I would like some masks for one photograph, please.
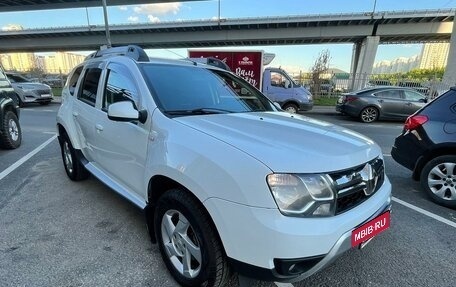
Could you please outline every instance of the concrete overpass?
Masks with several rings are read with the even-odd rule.
[[[136,44],[146,48],[184,48],[228,46],[274,45],[314,44],[329,43],[354,43],[351,71],[352,74],[371,74],[377,48],[380,43],[414,43],[451,41],[453,32],[454,9],[439,10],[363,13],[277,17],[185,21],[119,25],[110,25],[112,45]],[[77,27],[47,28],[0,32],[0,53],[11,52],[71,50],[93,50],[105,43],[105,26],[81,26]],[[456,68],[456,50],[450,49],[450,61]],[[353,83],[359,83],[352,88],[358,88],[366,84],[361,81],[354,80]]]
[[[37,10],[47,10],[71,8],[98,7],[102,6],[102,0],[26,0],[28,1],[20,0],[8,0],[6,1],[0,1],[0,12],[12,12],[16,11]],[[177,2],[174,0],[109,0],[107,3],[108,6],[126,5],[143,4],[165,3],[172,2]],[[180,2],[193,1],[202,1],[200,0],[179,0]]]

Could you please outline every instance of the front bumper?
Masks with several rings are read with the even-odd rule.
[[[47,90],[49,91],[43,90],[38,90],[40,91],[36,91],[25,93],[23,95],[23,101],[26,103],[32,103],[45,102],[49,102],[53,100],[53,95],[52,90]]]
[[[277,209],[254,208],[218,199],[208,199],[204,204],[212,217],[222,240],[227,255],[231,260],[231,264],[236,271],[246,276],[262,280],[282,282],[294,282],[302,280],[327,266],[342,254],[351,248],[351,234],[354,229],[389,209],[391,204],[391,184],[386,177],[383,186],[367,200],[358,206],[342,214],[333,217],[323,218],[299,218],[283,216]],[[303,262],[305,267],[300,272],[284,275],[280,271],[282,263],[287,261]]]
[[[302,111],[307,111],[312,110],[314,103],[313,101],[309,101],[308,103],[299,103],[299,110]]]

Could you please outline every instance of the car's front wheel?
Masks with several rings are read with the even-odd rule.
[[[180,189],[173,189],[165,193],[158,201],[154,216],[155,224],[154,224],[160,251],[164,261],[168,269],[177,282],[184,286],[223,286],[228,279],[230,273],[226,257],[219,239],[215,231],[208,215],[199,202],[195,199],[187,192]]]
[[[22,139],[22,133],[18,118],[14,112],[7,110],[4,115],[3,120],[1,123],[3,132],[0,136],[0,147],[7,149],[14,149],[19,147],[21,143]]]
[[[421,184],[431,199],[435,202],[441,205],[452,208],[456,208],[456,155],[443,155],[445,156],[440,156],[433,159],[426,164],[423,169],[420,178]]]

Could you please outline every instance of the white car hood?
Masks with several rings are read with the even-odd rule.
[[[47,85],[41,83],[27,82],[16,82],[10,84],[15,88],[21,87],[22,89],[41,90],[46,90],[51,88]]]
[[[174,120],[214,137],[245,152],[263,163],[275,172],[304,173],[316,173],[342,170],[365,163],[381,155],[381,149],[370,139],[353,131],[325,122],[316,120],[303,116],[280,112],[265,112],[261,113],[240,113],[177,117]],[[239,163],[239,168],[242,168],[242,163]]]

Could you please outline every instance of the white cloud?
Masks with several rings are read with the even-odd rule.
[[[138,14],[155,15],[176,14],[178,13],[180,9],[182,4],[180,3],[160,3],[158,4],[147,4],[134,7],[134,12]]]
[[[150,22],[155,23],[159,23],[160,21],[160,19],[159,18],[152,15],[149,15],[147,16]]]
[[[21,25],[17,24],[7,24],[7,25],[2,27],[1,30],[4,31],[14,31],[23,30],[23,27]]]
[[[122,11],[127,11],[128,9],[128,7],[126,6],[119,6],[118,8]]]
[[[130,22],[138,22],[139,21],[139,17],[137,16],[131,16],[126,19]]]

